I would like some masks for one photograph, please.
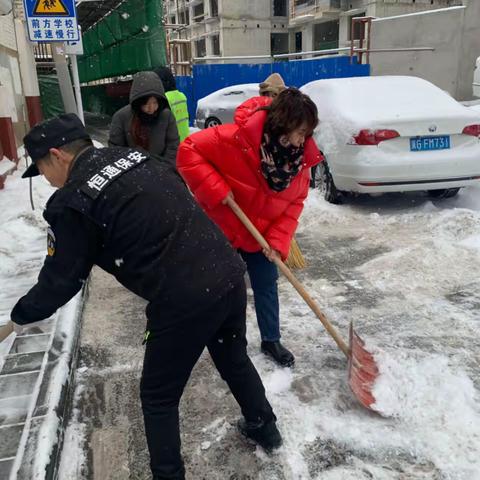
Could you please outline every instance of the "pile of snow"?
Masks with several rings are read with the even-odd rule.
[[[16,164],[6,157],[4,156],[0,161],[0,176],[8,173],[14,170],[16,166]]]
[[[451,348],[448,343],[473,338],[479,333],[475,312],[448,305],[440,299],[459,286],[477,281],[480,244],[480,187],[471,187],[461,191],[457,198],[434,203],[419,194],[361,198],[343,206],[326,203],[318,192],[311,192],[299,228],[299,244],[302,249],[302,236],[325,238],[328,231],[335,238],[342,233],[374,247],[381,245],[389,250],[356,268],[359,280],[344,278],[341,265],[338,284],[320,277],[307,280],[307,288],[342,334],[346,333],[345,316],[356,320],[366,333],[367,346],[374,354],[381,373],[374,388],[375,408],[382,416],[370,413],[359,406],[347,386],[347,370],[341,353],[291,287],[280,282],[280,295],[284,321],[283,326],[284,342],[298,355],[295,370],[278,370],[259,353],[252,358],[265,383],[268,396],[274,407],[286,443],[279,455],[286,478],[325,480],[367,479],[386,480],[405,478],[417,479],[480,480],[480,397],[474,381],[480,378],[465,366],[469,361],[475,363],[472,344]],[[339,306],[347,288],[356,290],[360,297],[373,287],[380,293],[375,307],[342,311]],[[436,350],[421,345],[431,336],[439,336]],[[250,328],[251,343],[258,343],[257,333]],[[391,467],[405,457],[398,470]],[[336,368],[325,367],[331,362],[338,363]],[[250,305],[249,318],[255,317]],[[318,473],[311,467],[318,463]],[[315,255],[323,255],[320,248]]]
[[[472,381],[465,372],[451,367],[446,357],[441,355],[428,355],[421,358],[414,357],[411,353],[392,351],[388,353],[379,351],[376,356],[381,373],[373,392],[376,399],[375,409],[388,417],[397,419],[397,433],[401,433],[409,440],[403,448],[409,448],[415,456],[429,459],[449,478],[475,479],[480,477],[480,408],[478,402],[479,398]]]
[[[0,202],[2,206],[0,214],[0,326],[6,324],[10,319],[11,310],[20,297],[26,293],[34,284],[46,254],[46,223],[42,216],[42,212],[47,201],[54,190],[43,177],[35,177],[32,181],[35,210],[32,211],[29,195],[29,180],[20,178],[26,166],[23,147],[19,152],[19,158],[18,169],[8,177],[4,187],[0,192]],[[2,368],[4,356],[9,350],[14,339],[13,334],[0,345],[0,369]]]

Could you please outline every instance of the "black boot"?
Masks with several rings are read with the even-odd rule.
[[[244,419],[240,419],[237,425],[240,433],[254,441],[268,452],[280,447],[282,445],[283,441],[280,433],[276,426],[276,422],[274,419],[266,423],[262,420],[255,422],[248,422]]]
[[[280,341],[268,342],[270,341],[262,341],[261,346],[261,351],[265,354],[269,356],[276,362],[280,365],[286,367],[293,366],[295,362],[295,358],[293,354],[280,343]]]

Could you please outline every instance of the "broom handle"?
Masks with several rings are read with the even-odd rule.
[[[311,297],[301,283],[281,259],[275,257],[274,262],[312,310],[321,322],[325,328],[348,359],[350,356],[350,350],[348,346]],[[269,244],[238,205],[232,198],[228,197],[226,203],[233,211],[247,229],[257,241],[263,249],[271,250]]]
[[[5,326],[1,327],[0,328],[0,343],[8,337],[14,330],[13,324],[10,320]]]

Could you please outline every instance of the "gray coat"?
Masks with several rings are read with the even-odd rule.
[[[168,102],[165,96],[163,85],[159,77],[153,72],[139,72],[134,77],[129,97],[130,104],[122,108],[115,113],[112,119],[109,136],[109,146],[136,147],[134,140],[131,133],[131,126],[134,115],[134,112],[131,106],[132,102],[144,96],[148,97],[152,96],[163,98]],[[165,108],[159,114],[157,122],[149,126],[150,132],[150,140],[149,153],[153,156],[167,161],[175,166],[177,149],[179,144],[179,137],[175,117],[169,108]]]

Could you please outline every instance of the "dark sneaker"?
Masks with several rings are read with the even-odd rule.
[[[241,434],[255,442],[268,452],[280,447],[282,445],[283,441],[280,433],[276,426],[276,421],[272,420],[267,423],[263,421],[255,422],[248,422],[244,419],[240,419],[237,425]]]
[[[293,366],[295,362],[295,358],[293,354],[287,349],[278,341],[274,342],[262,341],[261,346],[261,351],[265,354],[269,356],[277,363],[281,366],[288,367]]]

